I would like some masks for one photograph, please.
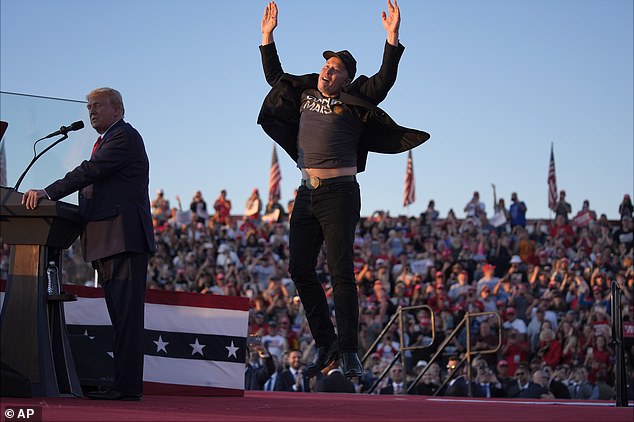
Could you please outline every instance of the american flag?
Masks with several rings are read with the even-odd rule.
[[[280,189],[281,173],[275,146],[274,144],[273,148],[272,159],[269,177],[269,203],[275,203],[279,201],[281,197]]]
[[[408,156],[406,171],[404,188],[404,192],[403,207],[407,206],[415,202],[415,183],[413,167],[412,153],[410,149]]]
[[[146,294],[145,312],[144,393],[197,396],[243,396],[244,379],[249,302],[247,298],[230,296],[204,295],[186,292],[174,292],[149,289]],[[113,331],[104,298],[102,289],[71,285],[64,285],[65,292],[77,295],[78,301],[64,303],[68,334],[86,336],[111,356]]]
[[[557,202],[557,189],[555,169],[554,153],[553,148],[553,144],[551,144],[551,150],[547,181],[548,185],[548,205],[551,210],[554,210]]]

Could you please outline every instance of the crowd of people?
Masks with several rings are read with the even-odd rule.
[[[314,343],[288,270],[288,224],[293,204],[254,205],[256,190],[247,203],[250,214],[236,215],[224,190],[209,209],[199,190],[188,208],[170,206],[161,190],[151,203],[158,252],[150,257],[147,288],[249,297],[251,304],[248,334],[257,340],[249,349],[246,388],[263,390],[372,392],[383,394],[407,393],[496,397],[611,399],[615,397],[615,353],[611,328],[610,285],[615,282],[622,297],[627,377],[631,397],[634,329],[634,232],[632,201],[627,194],[619,207],[620,221],[609,221],[605,215],[597,216],[587,202],[574,217],[569,206],[558,206],[553,220],[526,220],[526,206],[514,192],[509,210],[498,200],[493,215],[488,215],[476,192],[464,209],[464,218],[457,218],[453,209],[442,219],[432,200],[419,217],[393,216],[379,210],[359,222],[355,243],[355,269],[360,307],[360,357],[367,353],[364,376],[347,381],[335,366],[308,380],[303,371],[315,352]],[[470,350],[495,350],[501,332],[501,345],[495,353],[483,353],[472,360],[472,379],[467,379],[466,365],[456,366],[467,349],[464,329],[445,349],[440,358],[433,361],[416,387],[410,384],[466,313],[485,313],[472,320]],[[407,313],[403,340],[395,324],[375,348],[368,350],[399,306],[426,305],[433,310],[433,319],[426,307]],[[70,248],[65,261],[65,279],[83,284],[93,273]],[[373,385],[402,345],[427,347],[404,352],[406,365],[397,362],[381,382]],[[330,300],[330,277],[323,249],[316,270]]]

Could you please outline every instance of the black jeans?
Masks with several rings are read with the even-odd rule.
[[[359,185],[355,180],[330,183],[312,190],[304,186],[299,187],[291,216],[289,240],[290,254],[289,270],[303,304],[311,331],[317,346],[327,346],[338,339],[341,352],[356,352],[358,345],[358,325],[359,317],[357,289],[354,276],[353,257],[353,247],[356,227],[360,217],[360,196]],[[315,271],[318,256],[324,239],[326,244],[327,262],[332,284],[337,328],[337,337],[330,316],[325,293]]]

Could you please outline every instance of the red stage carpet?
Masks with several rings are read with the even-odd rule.
[[[40,412],[42,421],[186,421],[265,421],[270,422],[289,421],[344,421],[348,422],[387,421],[489,421],[509,422],[534,421],[544,422],[549,421],[602,422],[617,421],[632,422],[634,418],[634,407],[618,408],[611,402],[551,401],[524,401],[505,399],[434,398],[418,396],[391,396],[302,393],[260,392],[246,391],[244,397],[197,397],[145,396],[141,402],[106,402],[72,398],[39,398],[23,399],[2,397],[2,422],[17,420],[18,411],[30,408]],[[15,411],[13,419],[7,418],[7,410]]]

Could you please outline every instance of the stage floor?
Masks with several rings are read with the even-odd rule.
[[[615,407],[614,402],[582,401],[523,401],[511,399],[482,399],[412,396],[389,396],[313,393],[295,393],[246,391],[244,397],[205,397],[145,396],[141,402],[112,402],[73,398],[34,398],[26,399],[1,397],[2,413],[0,421],[26,420],[26,418],[17,419],[20,411],[25,416],[30,408],[37,412],[27,420],[56,421],[230,421],[268,421],[272,422],[289,421],[344,421],[348,422],[387,421],[497,421],[501,422],[546,421],[606,422],[615,421],[633,422],[634,418],[634,407]]]

